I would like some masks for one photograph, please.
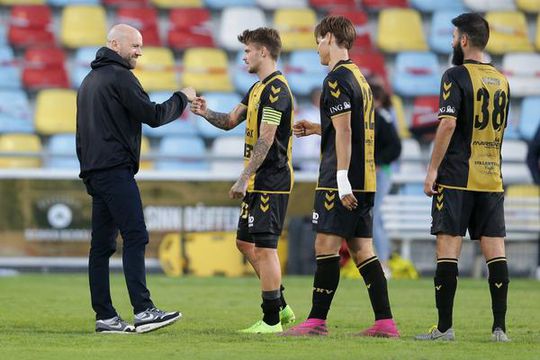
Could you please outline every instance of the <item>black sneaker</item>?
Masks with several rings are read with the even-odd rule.
[[[175,322],[183,315],[179,312],[167,312],[160,310],[156,308],[150,308],[146,310],[135,315],[134,323],[136,332],[140,333],[144,333],[159,329],[163,327],[171,324]]]
[[[95,331],[99,333],[110,333],[127,334],[131,334],[137,332],[134,326],[128,323],[117,316],[114,317],[109,319],[101,320],[96,320],[96,326]]]

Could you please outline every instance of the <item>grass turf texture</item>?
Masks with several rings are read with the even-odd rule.
[[[181,310],[184,318],[172,326],[148,334],[132,335],[95,334],[86,276],[48,274],[0,278],[0,359],[277,359],[416,359],[494,359],[499,358],[538,359],[540,355],[540,283],[530,280],[512,280],[510,286],[509,307],[507,322],[512,343],[490,343],[491,311],[487,281],[460,279],[455,304],[454,319],[457,341],[452,343],[432,343],[416,342],[412,338],[415,334],[426,331],[436,320],[432,280],[427,278],[418,281],[390,280],[389,287],[394,314],[403,338],[397,340],[360,338],[351,335],[372,324],[373,318],[365,286],[358,280],[342,279],[329,316],[329,336],[325,338],[284,338],[271,335],[239,335],[234,331],[248,326],[261,317],[259,286],[255,278],[183,278],[173,279],[155,275],[148,278],[148,283],[157,306],[167,310]],[[293,306],[298,319],[303,320],[309,311],[311,296],[311,277],[288,277],[284,279],[287,301]],[[132,321],[131,309],[122,275],[114,274],[111,281],[113,300],[118,311],[127,320]]]

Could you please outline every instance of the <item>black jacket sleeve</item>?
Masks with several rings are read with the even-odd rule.
[[[527,164],[530,170],[534,183],[540,185],[540,126],[539,126],[534,137],[529,144],[529,147],[527,157]]]
[[[399,158],[401,151],[401,142],[399,136],[390,116],[390,114],[383,114],[381,110],[375,110],[375,161],[376,165],[383,165],[391,163]]]
[[[175,120],[179,118],[188,103],[187,97],[182,92],[176,92],[167,100],[161,104],[157,104],[151,101],[148,95],[143,89],[137,78],[129,71],[119,73],[117,81],[118,94],[122,103],[127,109],[131,118],[135,119],[152,127],[159,127]]]

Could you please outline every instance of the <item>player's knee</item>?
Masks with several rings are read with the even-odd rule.
[[[255,246],[256,248],[267,249],[277,249],[279,236],[274,234],[267,233],[263,233],[261,234],[254,234],[252,235],[255,242]]]

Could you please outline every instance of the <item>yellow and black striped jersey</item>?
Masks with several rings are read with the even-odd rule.
[[[348,176],[353,191],[375,192],[376,188],[374,154],[374,106],[372,92],[367,82],[357,66],[349,60],[338,62],[331,72],[325,77],[320,103],[321,133],[321,163],[317,190],[337,190],[336,174],[337,168],[337,159],[335,143],[336,132],[332,122],[333,117],[347,112],[351,113],[352,145]]]
[[[259,136],[259,132],[263,116],[267,122],[278,126],[273,144],[269,150],[265,159],[257,171],[250,179],[247,190],[249,192],[282,193],[290,193],[293,185],[293,174],[291,153],[292,147],[293,101],[292,95],[285,77],[277,70],[264,79],[254,84],[242,100],[242,104],[247,105],[247,113],[244,155],[244,162],[246,166]]]
[[[508,115],[510,96],[509,84],[505,76],[491,65],[470,60],[466,60],[463,65],[450,68],[444,74],[441,81],[439,118],[448,117],[456,119],[456,127],[447,151],[438,171],[437,183],[445,187],[474,191],[499,192],[503,191],[501,168],[501,148]]]

